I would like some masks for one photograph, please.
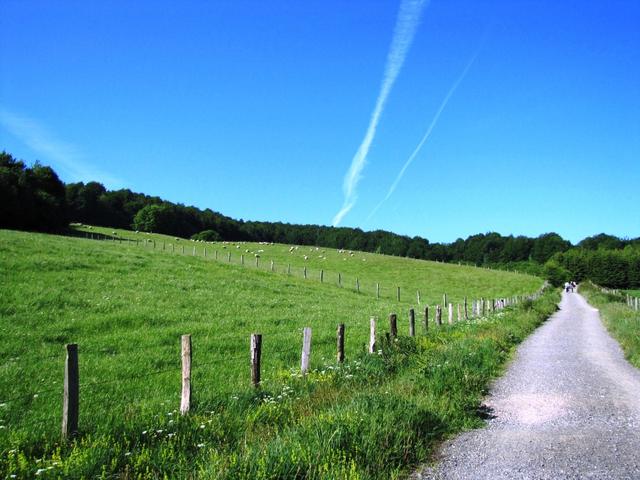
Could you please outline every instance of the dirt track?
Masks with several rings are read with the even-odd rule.
[[[412,479],[640,479],[640,372],[625,361],[619,346],[608,334],[601,322],[598,313],[577,293],[563,294],[560,310],[521,345],[505,376],[496,382],[486,403],[495,418],[489,420],[487,428],[465,433],[442,446],[437,466],[417,472]]]

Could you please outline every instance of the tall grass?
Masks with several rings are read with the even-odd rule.
[[[0,279],[0,324],[2,328],[0,383],[0,475],[22,478],[42,477],[205,478],[388,478],[400,475],[428,456],[431,446],[445,435],[481,423],[475,410],[487,384],[499,371],[512,346],[546,317],[555,304],[552,296],[484,319],[430,330],[416,339],[402,337],[392,343],[382,342],[376,355],[364,353],[370,314],[384,319],[389,312],[405,313],[411,303],[399,303],[385,297],[379,300],[331,285],[182,255],[165,255],[138,246],[34,234],[0,231],[0,261],[4,274]],[[59,441],[64,342],[80,344],[81,405],[80,436],[70,444]],[[194,410],[184,418],[178,415],[180,376],[180,334],[193,334],[194,366]],[[249,387],[248,335],[255,330],[263,333],[264,382],[258,391]],[[303,326],[313,326],[312,370],[304,379],[298,372],[300,331]],[[335,365],[335,326],[339,321],[347,325],[347,363]],[[517,283],[523,276],[514,275],[499,287],[505,296],[525,287]],[[388,258],[388,270],[394,270],[396,259]]]
[[[640,312],[634,310],[626,305],[626,298],[624,293],[607,293],[602,291],[590,282],[586,282],[580,285],[580,293],[584,295],[591,304],[598,308],[605,325],[614,338],[619,342],[624,352],[626,358],[636,367],[640,369]]]

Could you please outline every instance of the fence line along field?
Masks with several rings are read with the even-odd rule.
[[[188,435],[192,439],[225,436],[224,432],[211,432],[219,418],[210,414],[231,400],[256,402],[256,393],[250,384],[249,341],[251,333],[262,333],[261,400],[307,395],[305,388],[320,388],[336,368],[336,326],[345,324],[343,379],[348,382],[350,369],[366,368],[359,359],[370,343],[370,316],[386,321],[390,313],[397,313],[400,335],[408,334],[408,309],[418,307],[414,294],[398,301],[396,293],[376,298],[339,285],[330,277],[340,272],[342,278],[357,278],[363,286],[378,283],[392,291],[396,286],[420,292],[423,304],[442,303],[444,293],[452,303],[479,298],[511,297],[537,291],[543,282],[536,278],[518,274],[408,260],[378,255],[318,250],[313,262],[284,245],[217,244],[218,262],[212,249],[205,258],[203,244],[173,239],[172,245],[187,244],[191,252],[169,254],[167,238],[148,236],[157,242],[155,249],[138,242],[108,242],[41,234],[0,231],[0,261],[3,274],[0,280],[0,321],[4,339],[0,347],[0,389],[0,444],[4,474],[20,470],[16,451],[25,457],[24,472],[34,472],[37,455],[50,455],[59,447],[66,344],[78,344],[81,409],[79,431],[85,435],[120,436],[127,439],[115,443],[123,450],[139,436],[154,435],[152,443],[164,441],[169,430],[178,435],[181,375],[181,335],[191,334],[191,412],[201,422],[202,433]],[[297,392],[289,386],[300,380],[300,350],[305,326],[313,330],[308,379]],[[237,258],[242,250],[256,251],[268,266],[262,269],[225,261],[222,251]],[[307,273],[323,271],[323,281],[310,281],[279,268],[287,259],[292,269],[308,267]],[[135,239],[135,232],[109,232],[114,237]],[[87,460],[78,471],[92,471]],[[188,447],[199,449],[204,440]],[[94,448],[84,455],[99,455]],[[201,253],[193,256],[194,245]]]
[[[227,262],[279,273],[290,273],[296,276],[353,289],[357,289],[364,294],[396,300],[398,287],[403,302],[431,304],[441,303],[443,293],[455,304],[463,302],[465,296],[473,297],[496,298],[518,295],[525,295],[538,289],[542,283],[539,278],[529,275],[470,266],[449,264],[371,253],[320,247],[248,242],[196,242],[166,235],[90,226],[74,226],[81,236],[93,235],[97,238],[133,241],[157,252],[202,256],[209,259]]]

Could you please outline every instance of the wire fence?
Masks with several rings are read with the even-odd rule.
[[[400,285],[388,285],[378,281],[365,280],[352,273],[347,274],[283,261],[279,263],[272,259],[262,258],[267,252],[260,248],[247,249],[245,242],[207,242],[199,240],[186,240],[176,238],[174,242],[144,238],[140,239],[117,238],[117,232],[113,232],[113,236],[85,232],[86,238],[109,241],[139,246],[150,250],[196,257],[236,265],[248,267],[261,271],[282,274],[334,285],[357,293],[391,301],[415,303],[419,306],[426,303],[422,297],[420,289],[407,287]],[[328,247],[295,246],[290,248],[289,253],[301,254],[307,252],[303,257],[306,263],[315,255],[326,259],[326,250],[333,250]],[[370,255],[374,254],[339,249],[338,251],[350,258],[363,254]],[[258,242],[258,246],[274,246],[269,242]],[[252,248],[257,242],[251,242]],[[490,270],[486,267],[474,267]],[[462,298],[455,300],[461,302]]]
[[[270,331],[261,334],[233,333],[211,336],[204,349],[196,342],[195,356],[191,351],[191,335],[188,336],[188,347],[185,351],[185,336],[181,336],[182,348],[162,342],[145,345],[92,345],[85,350],[82,345],[67,344],[67,352],[36,357],[12,356],[5,365],[9,368],[19,367],[21,363],[43,361],[64,364],[64,382],[51,387],[40,388],[30,392],[0,394],[0,408],[11,410],[22,409],[16,429],[31,428],[30,409],[34,399],[42,395],[63,397],[63,434],[70,437],[78,430],[80,394],[83,398],[82,404],[101,411],[114,407],[130,408],[131,402],[157,402],[159,390],[165,392],[169,386],[156,380],[163,375],[171,376],[175,390],[169,396],[173,402],[179,398],[183,413],[189,412],[191,396],[191,376],[215,380],[214,384],[229,392],[239,388],[258,388],[284,370],[306,376],[313,364],[317,367],[342,363],[357,352],[375,353],[380,341],[386,336],[398,336],[398,315],[391,313],[388,320],[388,332],[380,330],[378,317],[354,319],[341,329],[339,325],[334,336],[321,329],[313,338],[311,328],[298,328],[284,332]],[[410,309],[401,329],[408,332],[408,336],[424,335],[436,328],[461,322],[472,322],[486,319],[496,312],[526,300],[536,300],[541,294],[545,286],[534,294],[492,299],[465,299],[455,303],[444,294],[441,304],[420,306],[419,310]],[[110,238],[93,232],[89,238],[134,244],[167,251],[169,247],[166,242],[161,246],[154,241],[136,241]],[[227,254],[225,259],[216,251],[200,249],[199,257],[230,261],[233,255]],[[37,411],[37,423],[42,430],[42,422],[58,418],[55,412]],[[146,388],[151,391],[152,397],[130,398],[116,392],[139,391],[142,396]],[[314,273],[317,280],[324,282],[333,276],[322,270]],[[340,273],[332,277],[337,285],[346,287],[346,279]],[[362,293],[364,289],[357,278],[351,288]],[[382,289],[378,283],[372,293],[380,299]],[[400,300],[402,292],[396,287],[391,297]],[[267,271],[278,272],[273,262],[267,262]],[[292,274],[293,268],[288,264],[280,273]],[[311,278],[311,271],[303,267],[302,277]],[[198,255],[197,245],[191,245],[191,255]],[[240,253],[237,263],[249,265]],[[253,262],[260,269],[260,256],[255,256]],[[147,362],[156,368],[144,368],[140,365]],[[8,413],[0,411],[0,424]],[[106,368],[106,359],[115,361]],[[83,410],[83,419],[92,414]],[[80,381],[79,370],[87,380]],[[180,253],[189,251],[180,245]],[[92,418],[89,423],[96,423],[99,419]],[[176,246],[171,244],[171,251],[176,252]],[[318,360],[319,354],[323,356],[322,362]],[[418,304],[421,295],[417,292]],[[73,346],[75,353],[68,349]]]

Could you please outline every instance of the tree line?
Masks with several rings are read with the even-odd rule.
[[[428,239],[418,236],[411,237],[382,230],[366,231],[356,228],[237,220],[212,210],[168,202],[158,197],[133,192],[129,189],[109,190],[97,182],[63,184],[52,168],[36,163],[30,167],[3,151],[0,155],[0,227],[25,230],[56,231],[65,230],[70,222],[137,230],[205,240],[258,241],[317,246],[372,252],[420,259],[513,269],[546,276],[557,284],[571,278],[578,280],[589,278],[602,285],[620,288],[639,286],[637,257],[640,251],[640,239],[627,240],[604,234],[586,238],[574,246],[556,233],[546,233],[534,238],[523,236],[504,236],[494,232],[475,235],[449,243],[430,243]]]

